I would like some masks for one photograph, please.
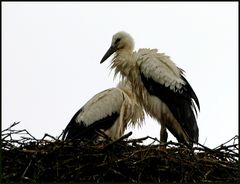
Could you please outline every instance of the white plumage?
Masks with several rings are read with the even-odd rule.
[[[75,114],[66,128],[63,135],[63,139],[79,139],[83,138],[92,139],[96,139],[97,137],[96,131],[101,130],[113,140],[115,140],[119,138],[123,135],[124,131],[129,123],[134,125],[139,122],[143,120],[144,116],[143,110],[140,105],[138,105],[131,92],[131,87],[129,82],[121,81],[116,88],[111,88],[103,91],[99,93],[94,96]]]
[[[183,74],[184,71],[176,66],[171,60],[169,56],[167,56],[163,53],[158,53],[158,49],[140,49],[136,52],[133,52],[134,43],[132,38],[127,32],[118,32],[113,36],[111,46],[103,57],[100,63],[104,62],[109,56],[115,53],[112,63],[111,69],[115,69],[115,76],[119,73],[130,81],[135,95],[138,101],[152,117],[156,118],[161,125],[160,138],[162,143],[166,143],[167,139],[167,134],[166,127],[178,140],[178,141],[192,145],[193,142],[198,142],[199,131],[196,120],[196,113],[197,113],[195,105],[200,109],[198,99],[191,86],[185,78]]]
[[[123,91],[118,88],[111,88],[97,94],[89,101],[85,104],[82,111],[78,114],[76,118],[76,122],[83,122],[84,126],[88,126],[99,120],[111,115],[115,112],[116,113],[120,113],[120,110],[124,100],[124,95],[122,95]]]

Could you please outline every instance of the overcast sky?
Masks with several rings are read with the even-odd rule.
[[[110,59],[100,65],[99,62],[111,43],[112,35],[119,31],[123,30],[131,34],[135,41],[135,49],[144,48],[156,48],[168,55],[178,66],[186,71],[186,77],[199,98],[201,110],[197,119],[200,133],[199,142],[213,148],[228,140],[238,133],[238,7],[237,2],[218,3],[212,2],[178,2],[134,2],[130,3],[124,2],[64,2],[4,2],[2,8],[2,129],[9,127],[14,122],[22,121],[15,129],[26,129],[37,138],[42,138],[45,133],[55,136],[60,135],[62,131],[75,113],[83,105],[94,95],[102,90],[116,86],[118,79],[113,80],[113,75],[109,69]],[[148,135],[159,138],[160,132],[160,125],[154,120],[147,117],[141,128],[129,129],[125,132],[133,131],[131,138],[142,137]],[[168,139],[176,141],[171,134]]]

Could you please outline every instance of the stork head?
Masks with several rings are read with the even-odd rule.
[[[122,31],[113,35],[112,40],[111,46],[105,54],[100,62],[101,63],[102,63],[114,53],[117,52],[125,50],[131,52],[133,51],[134,46],[134,42],[132,37],[127,33],[123,31]]]

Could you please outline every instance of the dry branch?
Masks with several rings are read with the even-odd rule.
[[[113,142],[109,140],[100,142],[86,141],[81,140],[73,141],[61,141],[60,136],[56,138],[46,133],[39,141],[26,130],[16,130],[12,129],[19,123],[14,123],[12,126],[2,131],[2,170],[2,183],[17,182],[71,182],[131,182],[135,183],[152,182],[219,182],[239,182],[239,145],[238,143],[239,137],[235,136],[228,141],[213,149],[208,148],[200,144],[190,149],[178,143],[170,142],[166,144],[167,148],[167,152],[160,152],[159,147],[159,141],[155,138],[149,136],[138,139],[128,139],[131,133],[125,135],[118,140]],[[158,144],[141,145],[140,142],[150,139]],[[13,139],[17,134],[20,139]]]

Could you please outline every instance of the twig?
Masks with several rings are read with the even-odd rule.
[[[218,149],[225,145],[231,141],[239,138],[238,134],[237,136],[236,134],[234,137],[222,144],[213,149],[214,150]]]
[[[13,127],[20,123],[20,120],[19,122],[15,122],[11,125],[9,125],[11,126],[7,128],[3,130],[2,129],[2,133],[9,130]]]
[[[21,177],[21,181],[23,179],[25,179],[25,175],[29,168],[32,162],[32,161],[31,159],[28,165],[24,171]]]
[[[124,135],[118,139],[106,145],[103,149],[107,149],[111,146],[127,138],[132,135],[132,132],[130,132]]]

